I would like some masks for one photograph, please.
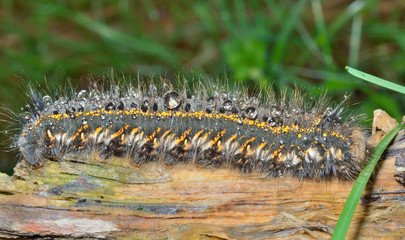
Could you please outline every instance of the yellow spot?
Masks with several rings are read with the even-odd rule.
[[[178,144],[185,140],[188,135],[190,134],[191,130],[191,128],[188,129],[188,130],[181,135],[181,137],[176,140],[176,144]]]
[[[167,130],[164,134],[164,136],[165,136],[170,133],[172,129]]]
[[[267,143],[265,142],[263,142],[263,143],[259,145],[259,149],[261,149],[265,147]]]
[[[299,133],[298,136],[298,138],[301,138],[302,136],[303,135]]]
[[[233,134],[235,135],[232,135],[228,141],[233,141],[237,136],[237,134]]]
[[[225,128],[224,130],[217,134],[217,135],[211,142],[211,147],[225,134],[226,130]]]
[[[279,149],[275,151],[272,153],[272,158],[274,158],[278,156],[278,155],[281,151],[281,149]]]
[[[139,130],[139,128],[133,128],[132,131],[133,134],[137,133]]]
[[[123,135],[124,129],[122,128],[120,129],[115,133],[113,134],[112,139],[114,139],[121,135],[122,133]]]
[[[74,140],[78,137],[80,136],[78,135],[82,135],[81,134],[84,130],[88,128],[88,124],[87,124],[82,127],[78,129],[78,130],[73,137],[73,141]]]
[[[254,140],[257,138],[253,137],[249,139],[242,145],[241,150],[242,151],[248,146],[250,142],[254,141]]]
[[[203,138],[205,140],[206,140],[211,132],[211,131],[207,133],[206,133]]]
[[[156,130],[156,131],[153,132],[145,141],[147,142],[153,139],[155,139],[157,133],[160,132],[161,128],[159,126]]]
[[[98,127],[95,131],[96,134],[102,131],[103,127]]]

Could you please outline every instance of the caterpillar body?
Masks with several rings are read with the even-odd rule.
[[[176,88],[166,84],[159,91],[156,86],[148,87],[138,84],[140,86],[112,87],[106,90],[94,87],[74,93],[71,97],[60,97],[58,100],[31,90],[31,108],[23,114],[21,129],[15,139],[16,144],[25,160],[33,166],[41,166],[44,157],[57,159],[66,154],[83,154],[96,153],[101,161],[107,161],[112,156],[127,157],[137,164],[156,161],[171,165],[179,162],[195,164],[208,167],[226,167],[235,168],[245,173],[254,171],[264,173],[271,177],[294,176],[300,179],[311,179],[318,180],[336,178],[351,180],[358,175],[366,161],[366,135],[364,129],[352,121],[343,119],[342,115],[343,109],[342,104],[332,107],[324,102],[325,98],[311,102],[296,91],[289,96],[284,95],[276,100],[271,92],[264,93],[265,99],[262,103],[259,96],[254,97],[241,91],[228,91],[218,90],[209,95],[203,87],[191,93],[184,88]]]

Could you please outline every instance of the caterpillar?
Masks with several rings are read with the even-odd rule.
[[[325,96],[313,101],[295,89],[291,94],[282,94],[277,99],[272,91],[266,91],[254,96],[241,90],[232,90],[214,89],[211,95],[202,84],[191,92],[185,87],[178,87],[165,83],[156,85],[139,83],[134,85],[120,86],[113,84],[110,88],[91,85],[88,89],[73,91],[72,95],[53,98],[34,90],[30,91],[30,103],[28,109],[20,114],[21,123],[19,132],[15,137],[15,144],[23,157],[30,165],[40,167],[45,158],[58,159],[67,154],[77,155],[95,153],[101,162],[106,161],[113,156],[129,158],[136,164],[151,162],[159,162],[169,165],[180,163],[193,163],[201,166],[214,168],[227,167],[239,170],[244,173],[255,172],[264,173],[270,177],[294,176],[300,179],[320,180],[337,178],[347,180],[355,179],[366,162],[366,134],[363,128],[350,119],[343,118],[343,103],[330,107]]]

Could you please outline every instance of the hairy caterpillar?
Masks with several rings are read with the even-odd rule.
[[[149,86],[139,84],[135,86],[114,86],[109,89],[101,89],[93,86],[86,90],[75,92],[69,97],[64,96],[55,99],[32,90],[30,94],[31,106],[22,116],[21,130],[15,138],[15,142],[25,160],[35,166],[41,166],[44,157],[56,158],[65,154],[81,154],[96,153],[101,161],[107,161],[111,156],[128,157],[138,164],[155,161],[171,164],[180,162],[212,167],[229,167],[238,169],[243,172],[263,172],[270,176],[295,176],[301,179],[313,179],[318,180],[334,178],[353,179],[358,175],[366,161],[366,135],[363,129],[351,121],[342,118],[343,109],[342,104],[332,107],[325,103],[325,97],[315,101],[309,101],[296,91],[289,96],[284,95],[276,100],[271,91],[264,93],[265,101],[260,101],[260,96],[253,96],[237,90],[231,91],[218,90],[209,95],[203,86],[189,93],[185,87],[179,89],[164,83],[160,90],[155,85]]]

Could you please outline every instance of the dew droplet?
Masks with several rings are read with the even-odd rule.
[[[232,110],[232,101],[230,100],[226,100],[225,102],[224,100],[223,107],[225,111],[229,111]]]
[[[157,112],[158,108],[158,104],[156,103],[154,103],[152,108],[154,112]]]
[[[79,112],[83,112],[84,111],[84,107],[80,105],[78,109]]]
[[[113,103],[111,102],[110,102],[105,105],[105,109],[106,111],[115,110],[115,107]]]
[[[164,100],[164,104],[167,109],[172,110],[173,110],[181,105],[182,101],[182,99],[178,93],[173,91],[173,92],[166,93],[163,98]]]
[[[184,108],[185,111],[188,112],[189,112],[191,108],[191,104],[189,103],[187,103]]]
[[[325,114],[329,116],[330,115],[334,113],[333,108],[329,107],[326,107],[328,108],[324,111],[327,113]]]
[[[96,89],[92,89],[94,90],[91,90],[89,95],[90,99],[92,99],[99,100],[100,98],[100,92]]]
[[[85,90],[81,90],[77,95],[77,96],[79,99],[79,101],[87,101],[88,96],[88,92]]]
[[[120,110],[124,110],[124,104],[121,100],[118,104],[117,109]]]
[[[247,107],[245,111],[246,111],[246,117],[251,120],[255,120],[257,116],[257,112],[256,108],[252,107]]]
[[[53,104],[52,98],[48,95],[45,95],[43,98],[43,100],[44,104],[49,106],[49,105]]]
[[[277,117],[281,115],[281,111],[280,110],[277,106],[272,106],[270,112],[271,110],[271,114],[273,117]]]
[[[148,111],[149,101],[148,100],[144,100],[143,104],[141,106],[141,110],[144,112]]]
[[[214,108],[215,108],[216,104],[215,99],[214,97],[209,97],[207,100],[207,107]]]
[[[82,124],[85,125],[88,123],[86,119],[82,119]]]
[[[137,110],[137,106],[138,107],[136,103],[132,102],[130,106],[132,110]]]

